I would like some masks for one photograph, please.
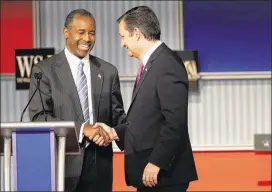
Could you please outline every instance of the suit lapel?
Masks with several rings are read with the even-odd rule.
[[[77,114],[80,118],[82,120],[84,119],[81,107],[80,100],[78,95],[76,86],[67,60],[65,54],[63,50],[58,56],[58,58],[56,58],[56,62],[55,64],[56,68],[56,72],[59,78],[61,83],[62,83],[64,88],[67,92],[71,98],[73,104],[76,112]]]
[[[138,93],[146,77],[152,66],[152,64],[161,51],[163,51],[166,46],[163,42],[151,55],[149,59],[142,72],[139,83],[136,86],[133,92],[132,97],[131,103],[127,113],[128,114],[131,108]]]
[[[135,88],[132,95],[132,102],[133,102],[142,84],[143,83],[146,76],[152,66],[152,63],[150,62],[148,62],[144,68],[140,77],[140,82],[139,80],[138,84],[135,84]]]
[[[101,65],[94,56],[90,55],[91,74],[92,94],[92,104],[94,113],[94,121],[96,122],[98,119],[99,112],[99,108],[101,93],[103,84],[104,76],[103,72],[100,68]]]

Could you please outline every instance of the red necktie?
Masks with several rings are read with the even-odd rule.
[[[140,79],[141,74],[144,68],[144,65],[141,63],[138,70],[136,78],[136,83],[137,85]]]

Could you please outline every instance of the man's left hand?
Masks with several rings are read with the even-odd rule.
[[[160,170],[161,169],[157,166],[151,163],[148,163],[145,168],[144,171],[142,179],[145,186],[150,187],[156,186],[158,182],[157,181],[157,177]]]

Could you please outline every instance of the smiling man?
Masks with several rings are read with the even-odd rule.
[[[96,30],[96,24],[93,15],[89,12],[83,9],[78,9],[69,13],[66,19],[63,30],[64,37],[66,41],[66,46],[64,50],[48,59],[42,61],[33,67],[32,71],[29,95],[31,96],[36,87],[36,82],[34,76],[35,72],[42,72],[42,78],[40,84],[40,88],[42,92],[42,104],[38,94],[36,94],[29,107],[30,117],[32,121],[45,121],[46,117],[48,121],[72,121],[76,122],[76,129],[81,149],[81,154],[76,156],[66,156],[65,181],[65,191],[69,191],[80,192],[84,191],[99,192],[112,192],[112,157],[113,153],[111,143],[108,143],[113,139],[122,138],[126,124],[126,115],[124,111],[122,97],[120,91],[120,83],[117,69],[109,63],[99,58],[89,54],[95,44]],[[106,131],[100,127],[94,127],[92,126],[96,121],[108,123],[113,128]],[[122,144],[117,141],[117,145],[122,149]],[[43,105],[47,113],[43,113]]]
[[[160,40],[161,31],[159,21],[153,10],[146,6],[141,6],[130,9],[117,20],[119,24],[119,34],[121,38],[121,47],[126,48],[128,52],[128,56],[139,59],[140,67],[137,74],[131,102],[127,115],[128,126],[125,133],[124,145],[125,159],[125,177],[127,185],[136,187],[138,192],[184,192],[188,189],[190,182],[198,179],[189,136],[188,127],[188,76],[184,64],[178,55],[168,47],[165,43]],[[95,124],[108,129],[110,127],[102,123]]]
[[[188,76],[184,64],[178,55],[168,47],[165,43],[160,40],[161,31],[159,21],[153,10],[146,6],[141,6],[130,9],[117,20],[119,24],[119,32],[121,39],[121,47],[127,48],[129,57],[134,57],[140,60],[141,64],[136,77],[135,86],[132,96],[132,101],[127,113],[128,128],[127,129],[124,142],[126,180],[127,184],[136,187],[138,192],[185,192],[188,188],[190,182],[198,179],[189,136],[188,127]]]

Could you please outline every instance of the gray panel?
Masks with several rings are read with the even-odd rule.
[[[24,108],[28,101],[28,91],[23,90],[23,91],[20,90],[16,91],[15,80],[14,76],[8,75],[1,75],[1,122],[19,122],[20,120],[21,114]],[[23,121],[29,121],[28,111],[26,111],[24,115]]]
[[[253,149],[254,143],[254,133],[271,133],[271,79],[265,80],[199,80],[199,88],[197,91],[189,93],[189,131],[193,147],[196,150],[220,150],[225,149],[229,150],[234,149]],[[122,93],[126,110],[127,110],[131,100],[131,95],[133,84],[133,82],[121,82]]]
[[[191,92],[189,99],[189,128],[193,146],[197,149],[236,149],[253,149],[254,143],[254,133],[271,133],[271,79],[266,80],[201,80],[199,83],[199,88],[198,92]]]
[[[271,79],[265,80],[199,80],[199,88],[197,92],[190,92],[189,97],[189,131],[194,149],[203,149],[207,150],[212,149],[253,149],[254,143],[254,134],[271,134]],[[19,121],[21,113],[28,100],[28,91],[16,91],[14,76],[10,77],[5,77],[1,76],[1,122]],[[124,102],[125,110],[127,110],[131,101],[131,95],[134,81],[121,81],[121,90]],[[28,121],[28,112],[23,120]]]
[[[97,35],[96,36],[96,44],[91,53],[113,64],[118,68],[120,76],[128,76],[136,74],[140,61],[136,59],[127,57],[127,50],[120,48],[120,39],[118,33],[118,25],[116,21],[119,16],[132,7],[140,5],[147,5],[151,7],[157,15],[161,25],[162,33],[161,40],[165,42],[170,48],[177,49],[179,48],[178,33],[178,2],[174,1],[40,1],[40,20],[41,42],[41,47],[54,47],[57,53],[59,52],[64,48],[65,44],[62,31],[67,14],[73,9],[82,8],[89,10],[94,16],[96,20]]]
[[[270,153],[272,149],[271,148],[271,134],[255,134],[254,137],[254,149],[257,151],[270,151]]]

